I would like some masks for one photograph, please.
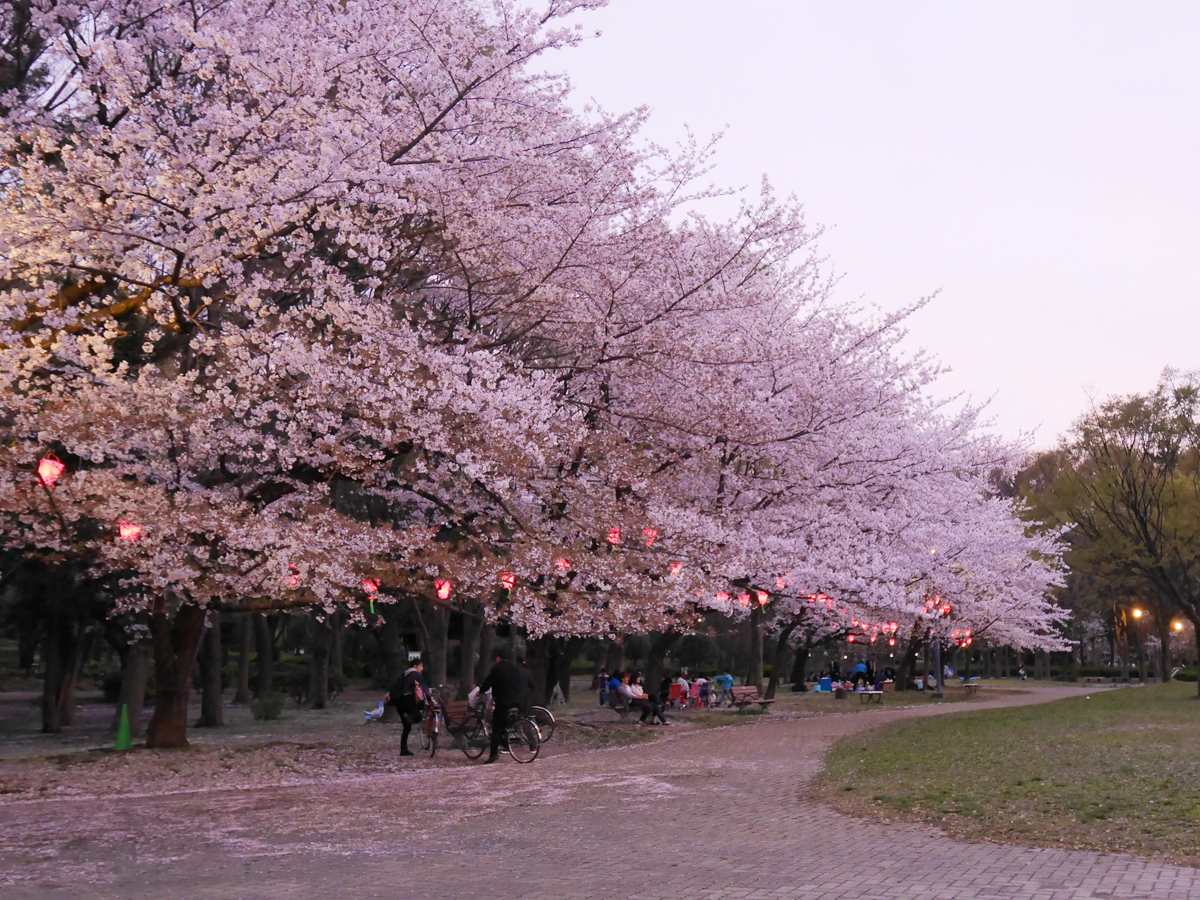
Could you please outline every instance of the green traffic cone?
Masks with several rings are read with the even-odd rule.
[[[120,751],[131,750],[132,746],[130,725],[127,705],[123,704],[121,709],[121,713],[115,746],[115,750]]]

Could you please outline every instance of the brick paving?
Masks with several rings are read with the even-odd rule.
[[[555,755],[528,766],[416,765],[409,773],[241,791],[199,791],[138,799],[19,802],[0,807],[0,893],[7,900],[31,897],[232,900],[344,897],[366,900],[477,898],[685,900],[812,898],[1032,900],[1107,900],[1111,898],[1200,899],[1200,870],[1100,853],[954,842],[931,828],[851,819],[806,796],[806,787],[831,740],[883,721],[940,711],[919,708],[800,719],[772,716],[741,726],[681,735],[645,746]],[[1075,693],[1069,689],[1041,689],[1027,696],[1009,696],[972,707],[1037,702]]]

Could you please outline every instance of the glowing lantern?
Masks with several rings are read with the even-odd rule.
[[[810,604],[815,603],[816,599],[816,595],[809,595],[807,599]]]
[[[143,531],[140,525],[124,520],[120,520],[118,527],[119,535],[120,539],[127,541],[131,543],[137,541]]]
[[[739,603],[743,606],[750,606],[750,595],[747,593],[741,593],[738,597]]]
[[[851,643],[855,642],[855,636],[852,634],[847,637],[847,641]]]
[[[944,616],[950,614],[952,609],[950,604],[943,604],[940,609],[940,613]]]
[[[515,573],[503,572],[500,575],[500,580],[503,588],[511,592],[515,586]]]
[[[715,597],[716,601],[720,603],[726,603],[730,601],[730,596],[727,592],[721,591],[716,594]]]
[[[759,590],[761,591],[757,591],[757,600],[760,605],[766,605],[769,601],[769,595],[767,592]]]
[[[361,583],[363,588],[370,594],[373,594],[379,590],[380,584],[380,580],[369,578],[364,578]]]
[[[674,561],[669,563],[669,570],[672,575],[677,575],[681,571],[683,567],[683,563],[680,561]]]
[[[613,527],[608,530],[607,540],[609,544],[615,546],[621,542],[621,532],[619,527]]]
[[[571,565],[570,560],[564,557],[556,560],[556,567],[561,571],[565,571],[569,570]]]
[[[856,627],[859,625],[859,621],[855,618],[852,618],[852,627]]]
[[[65,466],[52,452],[40,460],[37,471],[41,482],[47,487],[52,487],[65,470]]]
[[[775,587],[780,590],[782,590],[786,587],[786,583],[782,577],[778,577],[775,582]]]
[[[892,637],[888,639],[888,643],[890,647],[894,647],[896,644],[896,638]]]
[[[875,643],[877,639],[878,638],[874,635],[873,634],[870,638],[870,643]]]
[[[651,528],[643,528],[643,534],[646,539],[646,547],[652,547],[658,535],[658,530]],[[619,531],[618,533],[618,541],[619,539]]]
[[[297,567],[293,565],[289,565],[289,569],[291,572],[288,579],[288,586],[291,588],[295,588],[299,585],[300,577],[299,572]]]
[[[451,594],[452,588],[452,584],[450,580],[440,579],[436,579],[435,584],[436,592],[439,599],[443,600],[448,600]]]

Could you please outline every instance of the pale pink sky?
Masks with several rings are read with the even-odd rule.
[[[891,309],[940,289],[940,298],[911,321],[912,339],[953,367],[940,391],[988,398],[997,430],[1009,436],[1036,430],[1036,444],[1050,445],[1095,394],[1150,388],[1162,366],[1200,367],[1200,4],[1075,2],[936,3],[775,0],[613,0],[608,9],[579,17],[587,29],[604,32],[584,47],[551,57],[548,67],[570,73],[580,103],[592,98],[613,111],[648,105],[654,111],[647,138],[673,145],[689,125],[700,137],[725,129],[715,180],[755,191],[762,176],[804,202],[810,221],[828,226],[822,245],[843,278],[838,296]]]

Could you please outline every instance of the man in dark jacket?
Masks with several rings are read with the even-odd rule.
[[[528,676],[521,668],[508,660],[507,649],[499,648],[495,655],[495,663],[479,688],[481,693],[491,690],[494,706],[490,753],[486,762],[491,763],[498,759],[501,740],[506,735],[509,717],[509,710],[514,707],[518,708],[523,716],[528,714],[529,700]]]
[[[413,756],[407,745],[412,725],[420,721],[423,707],[430,695],[428,686],[423,677],[423,663],[418,659],[403,675],[400,680],[389,693],[389,700],[397,709],[402,721],[401,756]]]

